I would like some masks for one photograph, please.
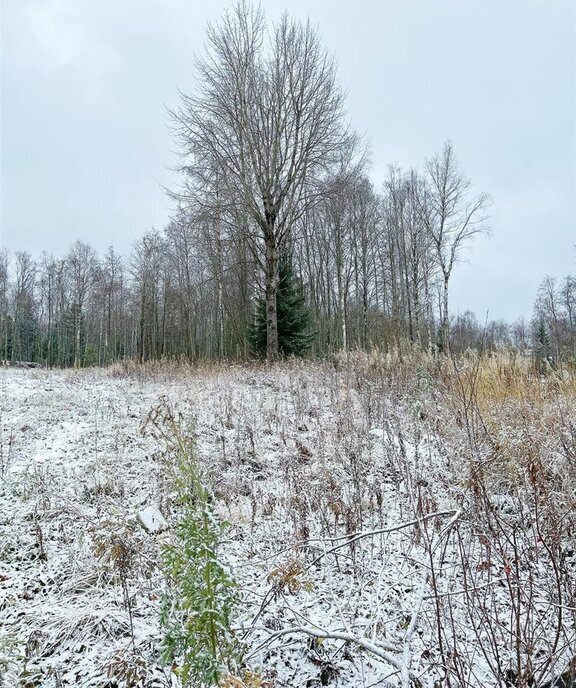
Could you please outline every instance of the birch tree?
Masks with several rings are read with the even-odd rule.
[[[71,248],[65,261],[71,288],[74,325],[74,367],[79,368],[82,363],[82,325],[86,300],[94,284],[96,276],[97,259],[95,251],[87,244],[77,240]]]
[[[454,266],[461,254],[463,248],[477,235],[488,231],[486,213],[490,198],[485,194],[471,196],[471,182],[461,171],[454,154],[451,143],[447,142],[441,152],[426,162],[426,184],[420,196],[422,215],[436,262],[442,278],[440,316],[442,348],[447,352],[449,347],[449,284]]]

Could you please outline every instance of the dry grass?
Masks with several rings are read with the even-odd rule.
[[[66,628],[105,647],[108,671],[123,678],[140,676],[140,657],[128,643],[132,630],[122,585],[139,598],[133,609],[137,637],[158,592],[157,577],[148,585],[147,571],[132,555],[150,539],[139,531],[122,533],[106,510],[113,505],[126,511],[125,502],[139,496],[132,473],[138,457],[144,488],[156,496],[168,520],[178,517],[179,504],[166,479],[166,466],[153,442],[140,444],[140,414],[149,410],[149,398],[167,395],[195,433],[204,478],[212,490],[218,515],[230,523],[223,553],[232,562],[247,597],[240,624],[252,649],[262,647],[253,662],[259,666],[270,646],[269,671],[228,677],[222,685],[237,688],[277,685],[274,670],[284,677],[295,658],[320,676],[336,643],[310,643],[302,636],[286,641],[288,611],[312,622],[349,626],[358,639],[381,638],[418,656],[427,651],[430,686],[448,657],[436,649],[440,637],[450,652],[472,666],[480,643],[471,634],[470,618],[483,613],[483,603],[494,603],[502,620],[516,602],[499,583],[512,575],[511,590],[534,572],[529,608],[534,617],[544,599],[547,618],[554,623],[556,610],[575,606],[568,594],[551,586],[554,568],[543,564],[536,572],[531,558],[535,551],[541,562],[570,565],[568,533],[576,526],[576,380],[573,372],[562,370],[541,375],[529,360],[502,353],[497,356],[464,355],[455,359],[414,352],[354,352],[325,361],[286,361],[273,364],[177,363],[118,364],[105,371],[103,384],[124,390],[108,420],[131,433],[99,439],[100,450],[130,439],[126,462],[115,467],[114,480],[78,492],[80,509],[105,509],[98,521],[102,532],[86,531],[91,540],[71,590],[60,584],[58,606],[70,592],[93,588],[95,604],[57,613],[56,625],[44,624],[60,646],[72,638],[58,635]],[[543,623],[531,646],[555,658],[548,675],[558,675],[568,660],[562,647],[553,649],[553,634]],[[38,565],[38,537],[32,520],[23,523],[33,568]],[[39,505],[48,481],[27,477],[27,497]],[[481,591],[471,612],[461,593],[464,574],[470,588]],[[360,685],[351,681],[352,664],[337,659],[342,685]],[[48,543],[53,529],[45,507],[37,512]],[[425,520],[429,514],[460,512],[460,520],[447,528],[448,518]],[[441,576],[430,590],[422,573],[432,565]],[[576,627],[567,616],[562,628],[569,648]],[[421,602],[418,633],[410,636],[412,612]],[[456,684],[466,686],[498,685],[480,677]],[[106,625],[98,612],[112,605],[115,612]],[[574,573],[567,569],[560,583],[573,586]],[[507,572],[507,561],[519,560],[518,571]],[[519,544],[515,551],[506,538],[513,531]],[[506,659],[511,640],[503,637],[501,644]],[[151,649],[143,646],[142,653],[150,663]],[[79,383],[92,383],[74,372]],[[326,614],[327,601],[337,613]],[[500,621],[491,627],[503,633]],[[120,412],[129,401],[130,413]],[[534,538],[535,526],[543,541]]]
[[[543,371],[531,358],[510,352],[482,355],[472,351],[454,359],[414,350],[408,353],[357,352],[335,357],[334,364],[350,388],[354,389],[364,401],[368,416],[376,415],[376,422],[385,422],[395,410],[383,407],[381,400],[386,397],[410,415],[410,409],[415,410],[424,423],[449,449],[453,457],[460,461],[468,472],[481,464],[498,485],[517,485],[525,481],[535,466],[551,475],[563,474],[568,482],[575,480],[576,454],[576,370],[567,366]]]
[[[487,459],[492,463],[492,471],[508,476],[514,483],[535,470],[535,466],[551,476],[561,473],[573,474],[576,445],[576,373],[567,367],[549,371],[544,376],[530,359],[503,355],[486,358],[473,357],[454,363],[454,371],[448,381],[447,391],[457,412],[456,416],[474,436],[474,441],[487,447]]]
[[[500,353],[489,357],[473,354],[453,363],[457,382],[470,391],[474,388],[476,401],[482,411],[488,411],[496,404],[513,399],[529,404],[542,405],[561,398],[572,399],[576,398],[576,373],[573,369],[566,367],[555,369],[549,368],[544,375],[532,359],[511,354]]]

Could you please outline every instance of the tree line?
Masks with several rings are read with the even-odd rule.
[[[111,248],[100,256],[86,243],[78,241],[60,258],[44,254],[36,261],[29,253],[0,251],[0,357],[7,361],[35,361],[52,366],[103,365],[126,359],[142,361],[164,358],[183,358],[191,361],[216,358],[246,358],[263,349],[260,329],[260,347],[254,347],[254,332],[263,293],[261,271],[241,237],[230,233],[216,241],[209,220],[193,220],[181,210],[162,232],[150,231],[137,241],[130,255],[122,258]],[[354,178],[362,192],[370,191],[370,205],[359,205],[359,196],[345,194],[340,201],[352,213],[379,212],[375,225],[330,219],[326,205],[307,218],[300,240],[291,246],[290,268],[295,280],[292,290],[297,291],[308,312],[310,354],[321,356],[340,349],[443,347],[439,306],[443,292],[431,254],[411,251],[409,225],[399,225],[389,185],[383,194],[376,194],[366,179]],[[568,276],[562,281],[546,276],[537,294],[532,321],[482,323],[470,311],[449,320],[450,347],[456,353],[475,348],[495,349],[504,345],[533,353],[552,362],[576,360],[576,276]],[[391,176],[395,184],[400,179],[397,169]],[[403,176],[405,181],[415,178],[412,173]]]
[[[135,243],[129,256],[121,257],[111,248],[100,258],[88,244],[77,241],[62,259],[44,254],[37,262],[26,252],[0,256],[0,335],[4,360],[34,360],[57,366],[101,364],[128,359],[249,357],[260,346],[271,360],[282,354],[282,326],[285,330],[287,305],[278,302],[289,292],[293,303],[307,306],[306,331],[298,338],[316,356],[339,350],[416,346],[444,350],[474,345],[490,331],[493,345],[508,339],[526,347],[533,337],[502,325],[481,328],[469,314],[450,322],[449,289],[454,267],[462,251],[476,235],[487,232],[488,195],[476,192],[460,167],[450,141],[418,170],[391,167],[380,189],[375,188],[369,176],[366,149],[345,120],[344,101],[333,62],[323,47],[317,30],[284,16],[269,28],[262,11],[242,1],[208,30],[206,56],[196,62],[194,92],[181,94],[181,107],[170,114],[180,153],[181,186],[170,193],[178,207],[163,231],[151,230]],[[557,359],[574,354],[574,278],[568,278],[561,286],[547,279],[537,300],[539,341],[546,355]],[[280,265],[295,284],[281,286]]]

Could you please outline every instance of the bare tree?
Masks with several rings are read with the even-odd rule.
[[[550,339],[549,343],[552,348],[549,353],[557,363],[573,359],[576,355],[576,277],[569,275],[560,284],[555,277],[549,276],[545,277],[539,288],[534,306],[534,330],[538,333],[541,340],[545,331]]]
[[[39,284],[41,309],[45,322],[45,355],[46,365],[50,368],[53,364],[53,332],[55,317],[55,307],[57,302],[56,295],[56,283],[57,263],[53,257],[48,255],[44,252],[41,259],[40,266],[40,275]]]
[[[570,356],[576,360],[576,276],[569,275],[564,280],[562,284],[560,293],[561,303],[564,311],[568,333]]]
[[[96,275],[97,259],[94,249],[84,242],[76,241],[71,248],[66,259],[66,266],[71,286],[74,323],[74,367],[79,368],[82,363],[82,332],[83,310],[89,293],[94,283]]]
[[[181,343],[182,351],[190,361],[194,359],[197,321],[195,310],[195,275],[198,271],[194,263],[196,258],[194,249],[195,239],[192,225],[181,208],[165,229],[167,256],[172,266],[178,289],[179,318],[181,327]]]
[[[173,117],[186,161],[186,169],[193,184],[203,184],[217,170],[229,210],[239,218],[249,218],[247,237],[251,248],[264,271],[267,318],[267,356],[274,359],[278,354],[276,295],[279,253],[295,223],[314,198],[315,181],[346,142],[349,136],[343,123],[343,98],[336,81],[334,64],[321,46],[318,34],[309,24],[303,25],[292,21],[285,15],[268,35],[262,11],[241,1],[220,23],[208,29],[208,56],[197,63],[198,91],[193,95],[182,95],[182,107]]]
[[[552,334],[553,350],[554,359],[557,364],[560,360],[561,343],[560,328],[560,316],[558,298],[557,279],[546,275],[539,289],[535,306],[535,311],[546,323]]]
[[[9,313],[9,281],[8,276],[9,262],[9,258],[7,249],[1,247],[0,252],[0,345],[2,353],[2,359],[8,360],[8,343],[10,326]]]
[[[370,336],[369,319],[369,313],[376,292],[375,283],[375,246],[381,220],[381,205],[379,197],[376,195],[369,179],[365,175],[358,178],[352,197],[352,215],[354,264],[356,297],[358,316],[357,339],[363,348],[368,348]]]
[[[349,197],[352,190],[351,177],[344,172],[340,172],[331,180],[326,192],[325,204],[328,239],[328,247],[333,255],[333,267],[335,274],[336,282],[338,311],[340,324],[341,347],[345,352],[348,348],[348,320],[347,307],[348,295],[351,277],[351,231]]]
[[[104,256],[101,263],[98,291],[100,304],[99,313],[98,358],[100,362],[108,363],[116,359],[122,348],[122,337],[123,323],[127,320],[123,313],[124,307],[123,300],[125,288],[124,283],[124,264],[122,258],[114,251],[113,247],[109,247]]]
[[[485,194],[470,196],[471,182],[461,171],[454,154],[451,143],[447,141],[441,153],[426,162],[426,171],[427,183],[420,195],[422,216],[442,279],[440,313],[442,348],[447,352],[449,347],[449,313],[448,309],[449,283],[454,266],[464,247],[475,235],[488,232],[486,210],[491,199]]]
[[[15,255],[15,266],[16,278],[13,297],[14,307],[12,347],[12,360],[32,360],[35,343],[37,324],[36,314],[37,306],[35,296],[37,272],[37,266],[30,254],[24,251],[18,251]]]
[[[133,288],[139,310],[134,348],[137,352],[138,361],[142,363],[150,359],[158,358],[163,354],[164,336],[162,311],[164,311],[161,301],[163,277],[165,273],[166,254],[164,240],[156,231],[150,230],[135,245],[129,269],[133,279]]]

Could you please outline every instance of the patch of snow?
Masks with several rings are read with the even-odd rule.
[[[168,528],[168,524],[158,507],[150,505],[138,513],[138,518],[144,528],[148,533],[152,534],[160,532]]]

